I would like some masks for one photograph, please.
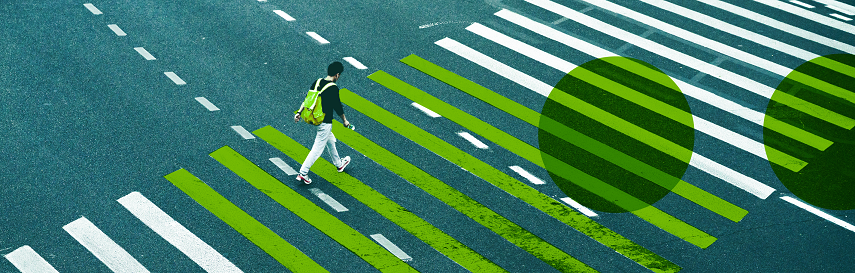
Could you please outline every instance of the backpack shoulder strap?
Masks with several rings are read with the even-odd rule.
[[[336,83],[334,82],[330,82],[326,84],[319,92],[319,94],[326,90],[328,88],[332,86],[336,86]]]

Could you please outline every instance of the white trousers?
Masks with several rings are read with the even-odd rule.
[[[317,126],[317,131],[314,143],[310,152],[300,168],[300,174],[304,175],[308,174],[310,168],[321,155],[325,148],[328,152],[332,160],[332,163],[337,167],[341,165],[341,160],[335,146],[336,139],[331,131],[332,125],[331,123],[322,123]]]

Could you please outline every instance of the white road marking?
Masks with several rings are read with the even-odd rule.
[[[203,269],[208,272],[228,273],[243,272],[227,259],[163,211],[148,199],[138,192],[133,192],[117,200],[122,205],[147,226],[199,265]]]
[[[275,13],[286,20],[287,21],[295,21],[296,19],[292,17],[283,11],[281,10],[274,10],[273,12]]]
[[[458,132],[457,134],[465,139],[471,143],[475,146],[480,149],[488,149],[489,147],[485,144],[467,132]]]
[[[411,105],[425,113],[429,116],[433,118],[437,118],[442,116],[441,115],[415,102],[414,101]]]
[[[255,137],[254,135],[241,126],[231,126],[231,128],[239,134],[245,139],[254,139]]]
[[[82,217],[62,227],[63,229],[114,272],[149,272],[148,270],[120,246],[111,239],[86,218]]]
[[[353,57],[344,57],[343,59],[345,60],[356,68],[362,70],[367,69],[367,67]]]
[[[156,60],[156,58],[146,50],[142,47],[135,47],[134,50],[135,50],[147,60]]]
[[[853,19],[846,17],[842,15],[835,13],[833,13],[829,15],[839,19],[846,21],[850,21],[853,20]]]
[[[216,111],[221,110],[217,107],[212,103],[210,101],[203,97],[196,97],[195,99],[201,104],[205,107],[210,111]]]
[[[568,197],[563,197],[565,198],[560,198],[560,200],[566,203],[583,214],[589,217],[598,217],[598,214],[584,206],[580,204],[574,200]]]
[[[276,157],[274,158],[270,158],[269,160],[273,163],[289,176],[296,175],[299,173],[295,170],[281,159],[281,158]]]
[[[316,196],[328,205],[338,212],[345,212],[349,210],[341,204],[330,196],[320,190],[320,189],[316,188],[312,188],[311,187],[310,192]]]
[[[89,11],[95,15],[99,15],[103,13],[92,4],[90,3],[85,3],[84,5]]]
[[[524,169],[519,166],[510,166],[509,168],[513,170],[519,174],[520,175],[529,180],[531,183],[539,185],[545,184],[545,182],[539,178],[533,175]]]
[[[109,24],[108,27],[118,36],[126,36],[127,34],[120,28],[115,24]]]
[[[815,8],[815,6],[809,4],[796,0],[790,0],[791,3],[799,5],[810,9]]]
[[[381,234],[370,235],[371,238],[378,242],[378,243],[404,262],[408,262],[412,261],[412,257],[411,257],[390,241],[386,237]]]
[[[792,5],[775,0],[753,0],[756,2],[796,15],[833,28],[853,34],[855,34],[855,26],[850,25],[827,17],[820,14],[803,9]]]
[[[797,206],[809,212],[827,220],[844,228],[851,231],[855,232],[855,226],[837,218],[814,207],[801,201],[789,196],[782,196],[781,199],[792,204]]]
[[[329,44],[330,42],[322,37],[318,34],[314,32],[306,32],[307,36],[308,35],[317,41],[321,44]]]
[[[827,5],[835,6],[845,11],[844,13],[855,16],[855,6],[854,6],[847,4],[834,0],[814,0],[814,1]]]
[[[18,269],[21,273],[60,273],[43,258],[29,246],[25,245],[3,256]]]
[[[827,9],[828,8],[839,12],[850,16],[855,16],[855,13],[852,12],[837,6],[838,5],[831,4],[826,5]]]
[[[183,80],[173,72],[164,72],[165,75],[176,84],[179,85],[184,85],[187,83]]]

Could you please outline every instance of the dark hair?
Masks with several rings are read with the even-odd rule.
[[[329,76],[333,76],[342,72],[343,72],[344,68],[342,63],[337,61],[329,65],[327,69],[327,72]]]

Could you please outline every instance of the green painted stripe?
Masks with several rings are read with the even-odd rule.
[[[822,80],[816,78],[798,71],[793,70],[787,77],[788,78],[814,88],[817,90],[825,92],[832,95],[843,99],[851,103],[855,103],[855,93]]]
[[[472,173],[490,183],[586,235],[607,246],[645,267],[656,272],[673,272],[680,271],[680,267],[601,225],[565,205],[487,164],[391,113],[355,94],[346,89],[341,89],[340,94],[343,102],[398,133]]]
[[[842,128],[847,129],[852,129],[855,125],[855,119],[850,118],[829,110],[817,105],[801,99],[785,92],[779,90],[775,92],[771,99],[771,100],[782,104],[804,113]]]
[[[418,272],[384,248],[346,224],[281,182],[241,155],[227,145],[210,154],[210,156],[277,202],[376,268],[383,272]]]
[[[722,216],[735,222],[739,221],[749,212],[678,178],[674,177],[592,138],[532,110],[452,72],[414,55],[412,55],[401,61],[437,79],[483,100],[494,104],[497,108],[528,122],[537,127],[539,123],[552,124],[544,129],[568,142],[621,167],[637,175],[666,188],[671,188],[675,183],[679,186],[672,188],[673,192]],[[419,103],[437,111],[449,111],[442,115],[466,127],[465,122],[482,122],[462,119],[458,120],[458,116],[467,114],[439,100],[417,89],[418,91],[408,90],[404,95],[414,100],[419,99]],[[502,131],[503,136],[498,139],[513,138]],[[487,134],[478,133],[484,136],[490,138]]]
[[[218,193],[198,178],[185,169],[180,169],[164,177],[198,203],[245,237],[291,271],[296,272],[329,272],[292,245]]]
[[[499,235],[524,250],[562,272],[589,272],[596,271],[575,258],[507,219],[443,182],[420,169],[354,131],[346,128],[338,122],[334,122],[333,132],[339,140],[418,187]]]
[[[836,72],[843,74],[852,78],[855,78],[855,67],[836,61],[827,57],[821,56],[822,57],[815,58],[809,61],[816,64],[827,68]]]
[[[320,157],[312,168],[313,172],[388,219],[449,258],[472,272],[507,272],[505,270],[434,226],[358,180],[346,173],[338,173],[334,165]],[[267,126],[252,132],[257,136],[298,162],[304,160],[310,151],[299,143],[288,137],[271,126]]]
[[[411,99],[482,136],[512,152],[528,160],[545,168],[545,161],[560,161],[547,154],[542,153],[536,148],[432,96],[382,71],[377,71],[367,77],[402,95]],[[657,209],[634,210],[629,208],[646,207],[650,205],[625,192],[613,186],[583,172],[561,161],[556,169],[551,171],[597,195],[607,200],[616,200],[614,203],[656,226],[701,248],[706,248],[715,241],[714,237],[668,214]],[[652,181],[674,184],[671,179],[663,178],[670,181],[656,179]],[[638,163],[632,167],[639,167]]]

